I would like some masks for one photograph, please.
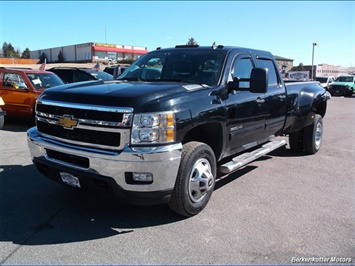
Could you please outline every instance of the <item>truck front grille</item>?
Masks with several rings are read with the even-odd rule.
[[[129,136],[133,110],[132,108],[120,108],[101,106],[81,105],[42,100],[37,102],[36,107],[36,123],[39,133],[44,137],[49,138],[66,143],[94,148],[114,150],[119,150],[123,149],[125,145],[129,143]]]
[[[348,87],[344,85],[332,85],[333,90],[340,91],[340,92],[344,92],[349,89],[348,88]]]
[[[37,120],[37,127],[40,132],[50,136],[60,138],[77,142],[84,142],[90,144],[96,144],[108,146],[118,147],[120,144],[120,132],[106,132],[91,130],[76,128],[71,130],[65,129],[61,126],[53,124],[48,123],[43,121]]]

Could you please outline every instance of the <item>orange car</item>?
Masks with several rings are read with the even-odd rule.
[[[1,109],[7,112],[7,116],[12,117],[34,117],[35,104],[36,100],[43,91],[48,88],[64,84],[62,80],[55,74],[51,72],[20,68],[10,68],[0,67],[0,96],[6,104]]]

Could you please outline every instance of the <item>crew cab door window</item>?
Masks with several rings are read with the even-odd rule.
[[[263,59],[258,61],[260,67],[263,68],[267,68],[268,70],[269,75],[268,78],[268,85],[271,86],[275,86],[279,84],[280,82],[277,74],[276,73],[276,69],[274,64],[272,60]]]
[[[251,58],[241,58],[243,59],[237,60],[237,61],[234,65],[232,72],[232,80],[236,77],[249,79],[251,74],[251,71],[253,67],[252,63],[250,59]],[[250,82],[240,82],[239,84],[239,88],[244,88],[246,89],[250,87]]]

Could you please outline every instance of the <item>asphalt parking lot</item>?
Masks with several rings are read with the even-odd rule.
[[[166,205],[147,207],[126,205],[104,198],[74,191],[68,187],[57,184],[40,175],[32,164],[26,140],[26,130],[33,125],[30,121],[15,119],[6,119],[4,128],[0,133],[0,264],[184,264],[271,264],[312,263],[355,263],[355,166],[354,162],[355,132],[355,98],[333,97],[329,102],[324,124],[323,146],[318,154],[310,156],[292,152],[287,147],[277,150],[218,181],[213,195],[205,210],[197,216],[187,219],[174,215]]]

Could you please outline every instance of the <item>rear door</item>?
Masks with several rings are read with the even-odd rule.
[[[265,96],[265,103],[264,107],[265,115],[265,128],[264,137],[267,138],[278,135],[283,128],[285,122],[286,112],[286,89],[283,83],[279,74],[277,66],[274,60],[270,57],[263,57],[259,56],[256,61],[258,66],[259,67],[268,69],[268,87],[267,92]]]
[[[264,135],[265,119],[264,111],[265,99],[264,101],[265,95],[262,93],[253,93],[249,91],[250,86],[250,82],[240,82],[240,90],[229,94],[226,102],[227,116],[227,128],[229,135],[228,137],[230,150],[236,152],[247,149],[256,144],[256,142],[262,139]],[[249,54],[241,54],[236,57],[232,67],[231,74],[232,78],[236,77],[243,78],[250,78],[251,71],[254,66],[253,62]]]

